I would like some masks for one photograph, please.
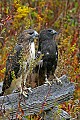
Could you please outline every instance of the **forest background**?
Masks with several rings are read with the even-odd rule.
[[[67,75],[69,80],[72,82],[74,82],[76,89],[74,95],[74,99],[66,102],[59,106],[61,108],[67,111],[72,117],[77,118],[79,114],[80,108],[79,104],[80,98],[80,35],[80,30],[79,32],[80,26],[80,14],[79,10],[80,6],[80,1],[78,0],[1,0],[0,3],[0,81],[2,81],[4,77],[6,61],[8,55],[15,45],[17,41],[17,38],[21,32],[22,31],[31,27],[32,28],[39,32],[40,32],[41,29],[48,28],[52,28],[58,32],[59,32],[59,34],[56,40],[58,45],[59,56],[58,65],[56,72],[57,76],[59,77],[65,74]]]

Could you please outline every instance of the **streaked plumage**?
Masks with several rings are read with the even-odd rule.
[[[31,29],[27,29],[29,30],[24,30],[20,35],[18,38],[18,42],[11,53],[10,53],[6,62],[6,68],[5,77],[3,83],[2,91],[1,95],[3,95],[8,89],[9,87],[9,90],[11,86],[11,90],[10,92],[16,88],[21,87],[21,81],[22,83],[21,75],[23,71],[22,72],[22,67],[23,65],[25,67],[24,70],[26,71],[28,66],[29,66],[30,61],[33,59],[35,59],[35,47],[34,40],[36,36],[37,38],[38,34],[35,30]],[[17,79],[13,80],[13,78],[14,77]],[[24,61],[22,60],[23,58],[24,55]],[[20,65],[22,64],[22,66]]]

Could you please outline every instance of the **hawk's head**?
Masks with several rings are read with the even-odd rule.
[[[39,37],[40,41],[49,40],[49,39],[53,39],[53,36],[58,33],[54,30],[50,28],[49,29],[45,29],[41,31]]]
[[[29,56],[34,59],[35,59],[35,46],[34,39],[38,38],[38,34],[35,30],[31,29],[27,29],[29,30],[24,30],[20,35],[18,38],[18,44],[22,46],[24,50],[25,54],[26,52],[27,58]]]
[[[19,44],[23,45],[21,44],[26,43],[34,42],[34,38],[38,37],[38,33],[36,31],[32,29],[27,29],[29,30],[24,30],[20,35],[18,38],[18,44]]]

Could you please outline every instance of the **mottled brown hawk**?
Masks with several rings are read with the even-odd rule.
[[[34,40],[37,36],[38,38],[38,34],[35,30],[31,29],[27,29],[29,30],[25,30],[19,35],[17,44],[16,45],[9,55],[6,62],[6,69],[5,76],[3,82],[2,92],[1,95],[4,95],[4,93],[9,94],[10,93],[17,88],[20,88],[21,86],[22,79],[27,79],[24,77],[28,77],[21,74],[25,73],[23,74],[27,73],[28,69],[29,69],[29,65],[31,61],[31,60],[35,59],[35,47]],[[8,90],[8,93],[7,92]]]

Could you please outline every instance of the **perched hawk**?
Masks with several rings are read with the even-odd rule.
[[[54,76],[54,72],[55,72],[57,66],[58,56],[58,48],[55,40],[55,36],[57,33],[55,30],[51,29],[44,29],[43,31],[42,29],[39,35],[39,42],[38,51],[37,55],[39,56],[39,54],[43,54],[43,56],[40,62],[41,62],[40,64],[42,65],[38,65],[36,68],[36,73],[40,74],[39,75],[39,82],[37,83],[42,84],[46,81],[46,82],[50,82],[47,80],[50,79],[50,76]]]
[[[16,45],[13,50],[9,55],[6,62],[6,68],[5,77],[3,83],[2,91],[1,95],[5,94],[4,93],[8,94],[10,93],[15,89],[19,87],[21,87],[22,78],[20,78],[25,76],[22,76],[22,75],[24,71],[27,72],[27,69],[30,69],[28,68],[31,60],[34,59],[35,59],[35,47],[34,40],[37,36],[38,38],[38,34],[35,30],[31,29],[27,29],[29,30],[24,30],[20,35],[18,39],[18,41]],[[7,92],[8,90],[8,93]]]

